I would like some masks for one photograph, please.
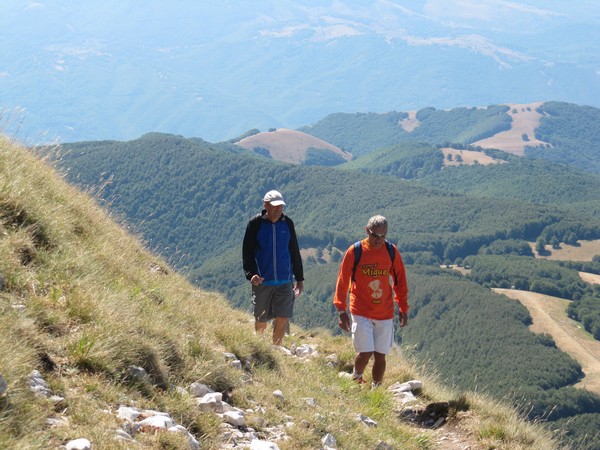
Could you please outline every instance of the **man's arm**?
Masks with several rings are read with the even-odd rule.
[[[408,289],[405,268],[399,250],[394,246],[396,252],[396,256],[394,259],[394,271],[396,275],[394,286],[395,300],[399,308],[399,323],[400,327],[406,326],[408,322],[408,312],[409,308],[408,301]]]
[[[260,222],[259,223],[260,217],[256,216],[248,222],[243,240],[242,248],[243,268],[247,280],[251,280],[252,276],[259,273],[255,257],[255,250],[257,246],[256,236]]]
[[[350,284],[353,263],[354,261],[354,246],[351,246],[346,252],[341,263],[338,274],[334,296],[333,303],[339,315],[338,325],[343,330],[349,332],[350,330],[350,319],[346,311],[347,307],[347,301]]]
[[[292,266],[296,282],[304,282],[303,269],[303,265],[298,242],[293,221],[286,216],[286,220],[290,231],[290,237],[289,248]]]

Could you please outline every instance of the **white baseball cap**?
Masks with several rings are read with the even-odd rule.
[[[263,201],[269,203],[274,206],[284,205],[285,206],[286,205],[280,192],[275,190],[271,190],[264,195]]]

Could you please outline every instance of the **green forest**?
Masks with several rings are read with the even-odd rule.
[[[532,419],[561,425],[572,441],[584,444],[589,437],[589,425],[600,422],[600,397],[573,387],[584,375],[578,363],[558,349],[550,336],[530,333],[531,317],[521,304],[489,290],[493,287],[513,287],[570,299],[569,316],[581,322],[587,331],[600,340],[600,288],[580,281],[577,270],[600,273],[599,261],[568,263],[535,259],[529,243],[540,242],[575,246],[579,240],[600,239],[600,176],[573,163],[534,156],[521,158],[494,151],[506,164],[444,167],[440,145],[462,147],[511,126],[506,107],[496,106],[485,109],[459,108],[450,111],[422,110],[417,114],[423,123],[418,134],[404,132],[398,124],[407,114],[335,114],[303,130],[354,153],[354,161],[338,165],[316,151],[306,165],[284,164],[241,149],[230,142],[210,143],[201,139],[153,133],[128,142],[106,141],[64,144],[57,149],[36,149],[53,160],[67,180],[89,191],[134,233],[201,288],[222,292],[233,306],[250,311],[249,289],[241,268],[241,241],[247,221],[261,209],[264,192],[278,188],[287,200],[286,213],[294,220],[302,249],[312,249],[313,256],[305,258],[305,292],[296,303],[294,322],[307,329],[319,328],[340,334],[331,304],[339,262],[347,247],[364,236],[364,227],[370,215],[383,214],[389,219],[389,239],[400,247],[409,278],[410,326],[397,332],[396,340],[399,346],[451,384],[465,390],[483,390],[522,409]],[[564,150],[562,156],[568,159],[577,148],[583,156],[600,160],[598,145],[580,150],[562,115],[572,107],[576,117],[596,117],[584,107],[545,104],[550,117],[563,117],[550,128]],[[439,268],[443,264],[464,264],[472,268],[467,276]],[[581,141],[584,146],[595,136],[592,129]]]

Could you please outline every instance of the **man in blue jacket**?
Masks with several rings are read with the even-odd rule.
[[[266,193],[263,199],[264,210],[248,222],[243,242],[243,267],[246,278],[252,285],[252,296],[254,308],[255,330],[258,334],[264,333],[268,321],[274,319],[273,340],[274,345],[280,345],[285,334],[288,322],[293,314],[294,299],[303,292],[303,266],[293,221],[283,213],[285,203],[280,192],[273,190]]]

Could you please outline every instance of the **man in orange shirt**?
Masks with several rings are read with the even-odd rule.
[[[339,313],[339,326],[345,331],[352,332],[352,340],[356,352],[352,377],[360,384],[364,384],[363,373],[371,357],[375,357],[372,369],[372,387],[381,385],[386,368],[386,354],[390,351],[394,336],[393,320],[394,316],[394,302],[398,305],[400,328],[408,324],[408,291],[405,270],[401,256],[396,246],[386,241],[388,223],[384,216],[378,215],[370,218],[366,226],[367,238],[353,245],[346,251],[339,270],[333,303]],[[352,324],[346,311],[348,291]],[[355,255],[360,259],[355,262]]]

